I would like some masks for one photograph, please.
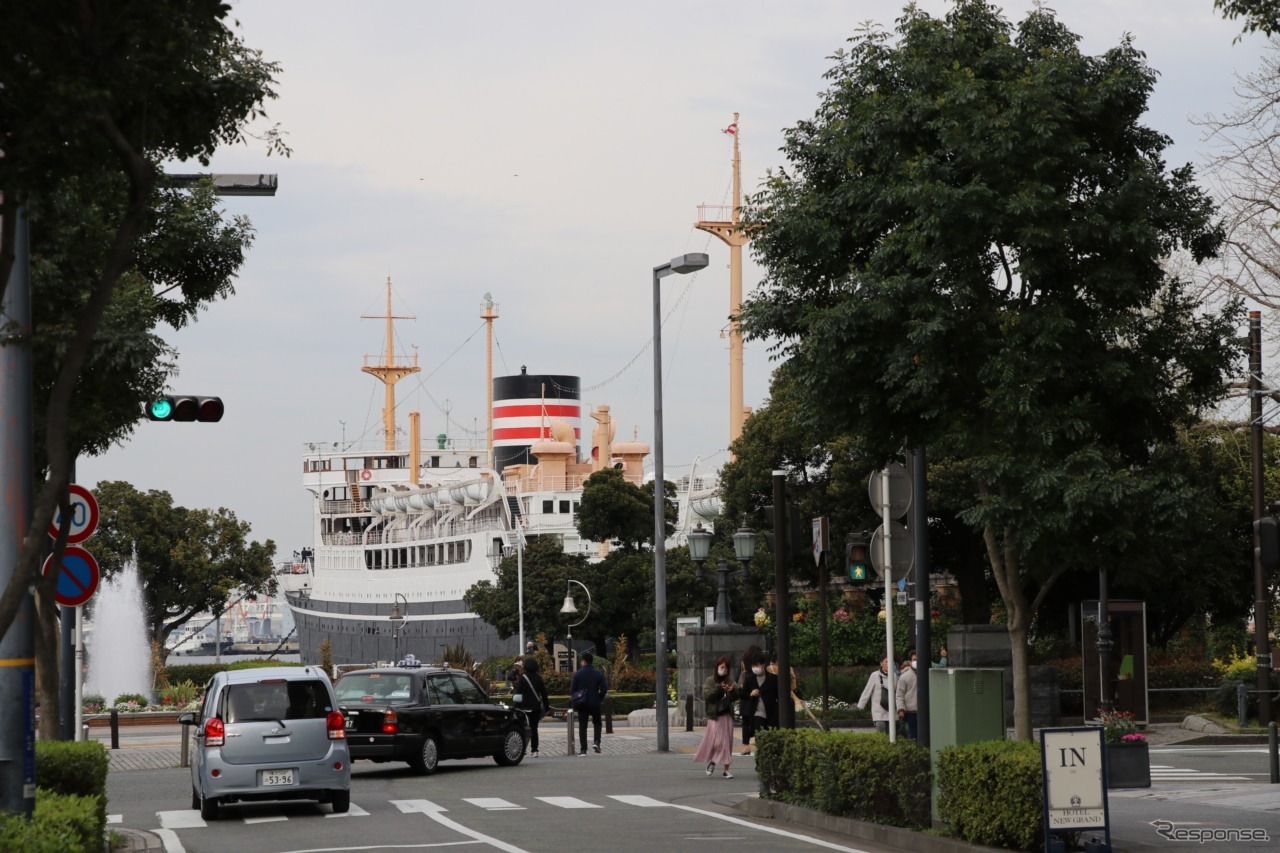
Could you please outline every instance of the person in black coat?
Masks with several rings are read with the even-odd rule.
[[[581,656],[581,665],[571,678],[570,685],[571,704],[579,719],[580,755],[587,756],[587,720],[589,715],[594,725],[593,749],[595,753],[601,753],[601,709],[604,698],[608,691],[608,683],[604,673],[593,666],[593,655],[588,652]],[[580,694],[580,701],[574,699]]]
[[[514,665],[515,678],[513,686],[515,699],[515,706],[524,713],[530,731],[529,746],[531,757],[539,757],[538,721],[551,710],[544,682],[539,673],[539,667],[536,659],[530,657],[526,660],[517,660]]]
[[[776,728],[778,721],[778,701],[776,677],[766,670],[766,655],[760,650],[753,647],[743,659],[743,669],[740,679],[740,709],[742,720],[743,755],[749,755],[751,738],[756,733],[767,728]]]

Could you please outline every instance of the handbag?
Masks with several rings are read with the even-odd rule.
[[[582,689],[574,690],[571,695],[571,705],[576,708],[586,704],[586,688]]]
[[[544,714],[544,706],[542,698],[533,686],[527,674],[523,674],[522,678],[528,686],[531,692],[535,697],[537,704],[534,714],[534,720],[540,720]]]
[[[887,687],[884,682],[883,674],[881,677],[880,695],[879,699],[881,707],[886,711],[889,711],[889,697]]]

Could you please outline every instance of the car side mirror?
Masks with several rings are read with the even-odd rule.
[[[182,725],[195,725],[197,721],[195,712],[186,712],[178,716],[178,722]]]

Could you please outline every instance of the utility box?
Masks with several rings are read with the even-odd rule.
[[[1006,738],[1004,673],[1003,669],[967,668],[933,668],[929,670],[930,734],[930,759],[935,781],[932,794],[933,819],[938,821],[937,756],[943,748],[981,741],[1002,740]]]

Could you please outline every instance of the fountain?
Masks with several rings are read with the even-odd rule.
[[[100,585],[93,602],[93,638],[88,650],[89,667],[84,690],[86,694],[98,693],[110,704],[122,693],[134,693],[153,698],[150,665],[150,652],[145,623],[141,586],[135,557],[114,578]]]

